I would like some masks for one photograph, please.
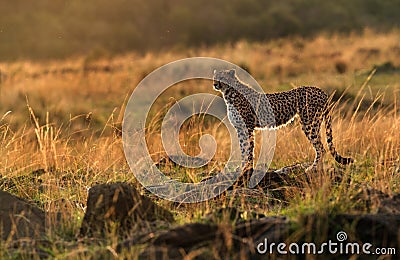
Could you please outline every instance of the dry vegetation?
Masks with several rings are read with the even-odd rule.
[[[184,57],[205,56],[221,58],[240,65],[248,70],[267,92],[289,89],[294,85],[316,85],[332,93],[336,90],[336,99],[342,96],[334,115],[334,141],[339,152],[355,157],[356,163],[345,169],[338,168],[330,156],[326,157],[324,174],[303,187],[283,187],[284,200],[257,190],[243,196],[229,195],[200,204],[179,205],[153,198],[160,204],[170,209],[179,223],[202,221],[205,215],[222,206],[273,215],[285,214],[294,219],[305,213],[375,212],[375,207],[366,207],[359,194],[368,189],[375,189],[390,194],[399,193],[400,170],[400,108],[400,32],[381,34],[366,31],[361,35],[343,36],[339,35],[327,36],[321,35],[313,39],[296,38],[260,43],[243,42],[209,48],[175,50],[165,53],[128,54],[114,57],[100,53],[93,55],[61,61],[34,62],[24,61],[0,64],[0,112],[2,116],[0,123],[0,189],[30,200],[48,212],[63,212],[66,224],[49,230],[48,237],[53,243],[48,250],[55,256],[72,257],[88,257],[96,252],[96,245],[89,252],[81,246],[72,247],[84,212],[88,188],[95,184],[122,181],[136,184],[134,176],[125,162],[119,130],[123,113],[123,104],[140,80],[158,66]],[[201,121],[201,116],[190,119],[181,132],[181,141],[192,155],[198,152],[197,141],[200,133],[210,133],[216,137],[218,148],[215,159],[207,168],[191,171],[170,165],[163,168],[173,176],[187,181],[196,180],[222,168],[230,147],[225,128],[212,120]],[[278,132],[277,145],[272,167],[278,167],[312,160],[313,152],[311,146],[301,132],[299,125],[295,123]],[[161,97],[154,106],[154,118],[149,119],[149,148],[156,160],[163,155],[156,111],[163,111],[175,100],[192,93],[203,92],[213,93],[210,82],[196,82],[180,84]],[[345,178],[337,183],[332,176],[341,172]],[[0,248],[0,257],[8,256],[9,252]],[[114,247],[115,238],[103,243]]]

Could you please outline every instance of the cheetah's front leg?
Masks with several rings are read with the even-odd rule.
[[[237,132],[242,156],[242,172],[243,176],[244,174],[249,175],[246,177],[250,177],[253,171],[254,157],[254,128],[236,128]]]

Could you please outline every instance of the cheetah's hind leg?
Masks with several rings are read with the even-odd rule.
[[[323,158],[326,153],[326,151],[322,143],[320,134],[321,120],[313,120],[313,122],[312,123],[307,125],[302,123],[302,129],[306,136],[313,146],[313,147],[315,151],[315,158],[311,166],[309,166],[306,170],[306,172],[319,172],[323,171],[323,161],[322,163]],[[320,117],[315,117],[318,118]]]

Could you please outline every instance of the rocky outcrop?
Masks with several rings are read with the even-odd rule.
[[[172,214],[168,211],[157,205],[147,197],[143,196],[133,187],[125,183],[113,183],[111,184],[102,184],[94,186],[89,190],[89,194],[87,202],[87,209],[80,230],[80,236],[102,236],[108,232],[113,228],[122,236],[128,235],[135,226],[139,225],[143,222],[151,222],[161,220],[172,222],[173,218]]]
[[[4,240],[12,239],[11,240],[25,239],[27,238],[32,239],[39,238],[45,233],[45,212],[34,205],[23,199],[6,192],[0,190],[0,224],[1,238]]]

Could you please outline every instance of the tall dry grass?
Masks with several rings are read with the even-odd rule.
[[[220,207],[235,207],[249,212],[254,210],[267,214],[286,214],[292,218],[308,212],[370,212],[376,209],[363,206],[362,200],[356,199],[361,190],[374,189],[390,194],[399,193],[400,165],[399,71],[378,71],[368,78],[375,65],[379,65],[390,62],[396,69],[400,64],[398,32],[386,34],[377,34],[367,31],[361,36],[319,36],[314,39],[279,40],[266,43],[240,42],[232,46],[226,45],[210,49],[206,48],[177,50],[166,53],[129,54],[122,56],[98,60],[88,65],[84,58],[76,58],[64,61],[32,62],[23,62],[0,64],[2,79],[0,87],[0,110],[2,117],[0,123],[0,188],[31,201],[49,212],[64,212],[65,226],[52,228],[48,236],[55,241],[72,241],[78,230],[85,208],[87,189],[97,183],[124,181],[137,184],[134,177],[125,160],[119,130],[125,101],[139,81],[156,67],[177,59],[192,56],[210,56],[222,58],[246,67],[261,84],[266,92],[287,89],[295,85],[317,85],[331,93],[335,90],[342,98],[334,111],[333,133],[335,146],[341,154],[355,158],[357,162],[346,168],[338,167],[329,154],[324,159],[325,174],[314,177],[302,187],[283,187],[285,195],[284,201],[260,190],[255,190],[251,193],[226,195],[200,204],[178,205],[153,198],[173,211],[179,223],[199,221],[208,213]],[[180,142],[188,154],[195,155],[199,152],[198,139],[201,134],[209,133],[217,140],[218,148],[214,159],[206,168],[187,170],[167,163],[162,169],[173,178],[194,182],[222,169],[229,156],[230,144],[228,132],[218,121],[201,115],[189,119],[184,125],[180,133]],[[165,156],[161,141],[160,125],[163,111],[181,97],[199,92],[214,93],[210,82],[188,82],[181,88],[173,89],[158,100],[154,106],[147,133],[149,149],[155,162]],[[272,167],[281,167],[295,163],[313,161],[314,152],[297,121],[278,131],[276,146]],[[68,252],[68,245],[52,248],[56,254]],[[333,173],[344,175],[344,180],[337,182]],[[256,141],[261,138],[257,132]],[[91,68],[85,70],[84,65]]]

